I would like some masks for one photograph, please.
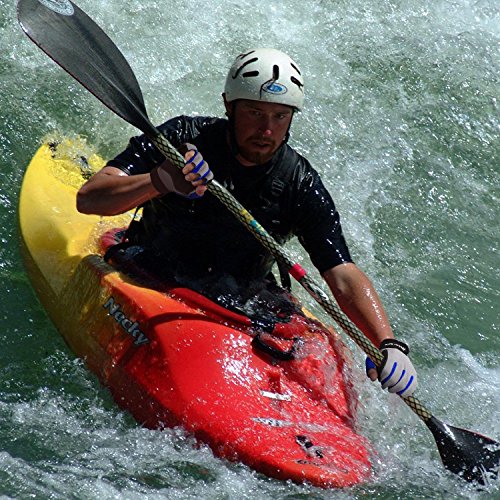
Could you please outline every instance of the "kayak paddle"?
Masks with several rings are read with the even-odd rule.
[[[102,29],[80,9],[68,0],[18,0],[17,7],[19,23],[29,38],[66,71],[78,81],[113,112],[143,132],[172,163],[180,168],[184,167],[184,159],[148,118],[141,90],[133,72],[123,55]],[[489,476],[497,472],[500,464],[500,443],[474,432],[450,426],[440,421],[414,397],[402,398],[429,428],[434,437],[444,466],[467,481],[487,482]],[[218,198],[263,245],[275,258],[285,265],[289,272],[379,367],[384,358],[381,353],[307,274],[299,264],[292,261],[285,251],[234,197],[227,189],[214,180],[208,186],[208,191]]]

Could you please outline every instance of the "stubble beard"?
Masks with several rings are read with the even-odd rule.
[[[269,143],[270,148],[268,152],[264,152],[256,151],[252,149],[245,146],[238,146],[238,152],[239,156],[248,162],[252,163],[256,165],[260,165],[265,163],[269,161],[274,155],[277,149],[276,143],[273,141]]]

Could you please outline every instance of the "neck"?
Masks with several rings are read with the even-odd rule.
[[[250,167],[257,166],[258,164],[247,160],[239,154],[238,153],[235,157],[238,162],[243,166],[246,167]]]

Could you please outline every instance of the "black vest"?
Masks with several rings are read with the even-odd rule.
[[[260,280],[269,275],[275,259],[241,223],[209,192],[200,200],[187,200],[173,193],[150,201],[145,204],[141,222],[134,240],[145,247],[149,247],[160,264],[168,266],[183,277],[217,273],[228,274],[240,281]],[[294,209],[301,178],[304,171],[302,158],[286,144],[282,146],[269,166],[262,166],[260,182],[246,190],[240,178],[240,185],[233,186],[231,165],[216,163],[225,160],[218,150],[215,154],[210,150],[197,145],[210,165],[214,165],[215,178],[230,189],[240,202],[279,243],[283,243],[293,236]],[[252,167],[245,168],[245,175],[253,175]]]

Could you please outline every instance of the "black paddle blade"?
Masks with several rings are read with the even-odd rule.
[[[444,466],[449,470],[470,482],[478,482],[486,485],[488,479],[498,475],[500,464],[500,443],[479,434],[470,431],[445,424],[434,417],[425,422],[435,438]]]
[[[17,7],[18,20],[26,35],[58,64],[115,113],[131,124],[149,135],[157,136],[157,132],[149,120],[145,107],[141,90],[134,74],[124,56],[101,28],[80,9],[68,0],[18,0]]]

